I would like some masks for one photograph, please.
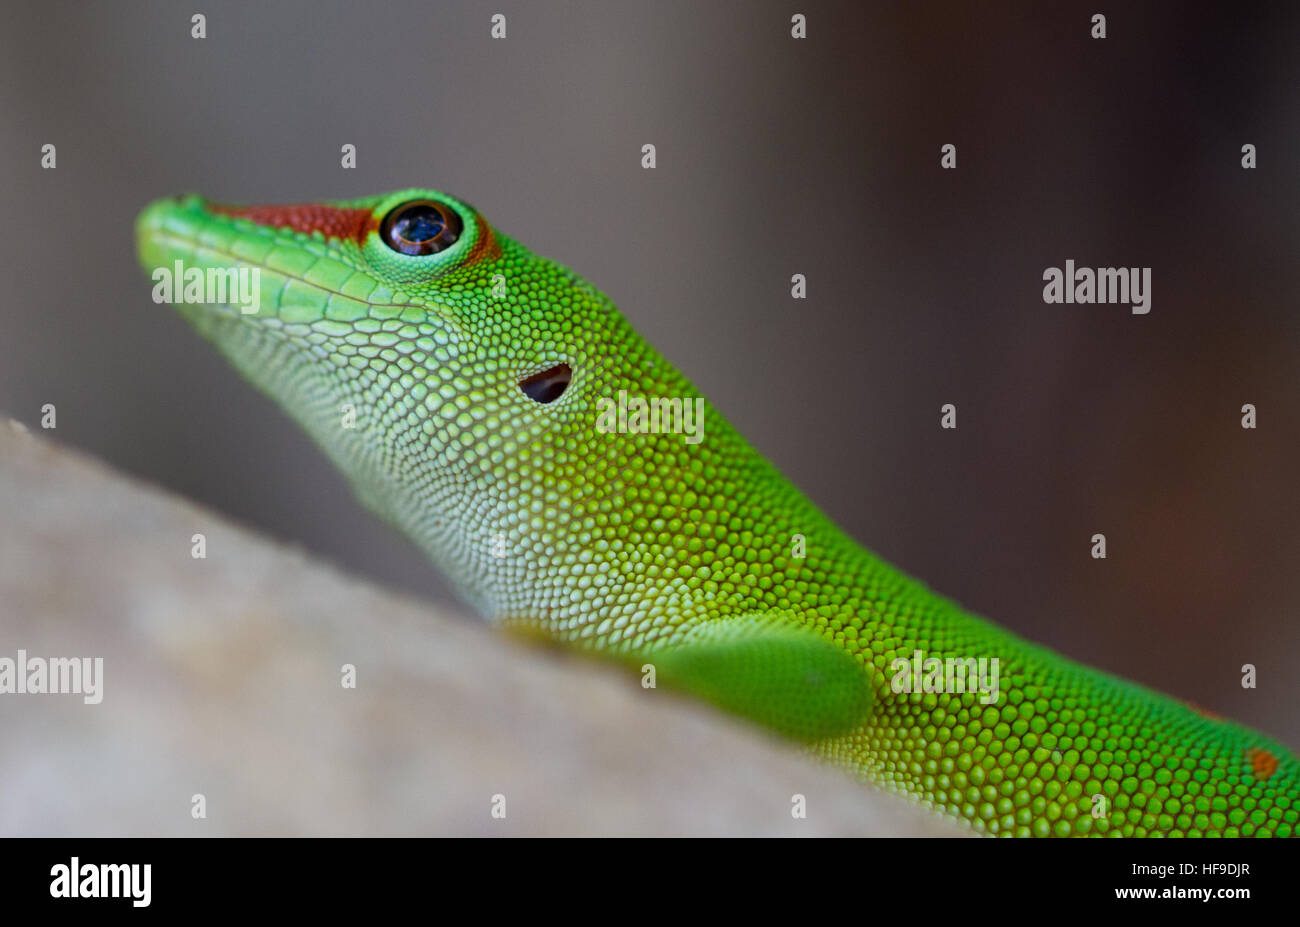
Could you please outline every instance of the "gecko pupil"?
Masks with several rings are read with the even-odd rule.
[[[458,239],[463,228],[460,218],[456,212],[443,204],[432,200],[425,200],[405,203],[390,211],[381,224],[381,237],[387,246],[400,253],[410,255],[425,255],[437,253],[453,245]]]
[[[524,393],[534,400],[543,404],[552,402],[563,394],[571,380],[572,370],[567,364],[561,363],[549,369],[528,377],[520,382],[520,386]]]

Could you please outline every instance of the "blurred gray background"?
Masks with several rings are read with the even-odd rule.
[[[0,15],[0,152],[6,220],[0,228],[0,411],[37,427],[42,403],[58,405],[56,438],[389,586],[446,601],[445,583],[410,545],[366,513],[307,439],[162,306],[133,256],[132,218],[150,198],[190,190],[229,202],[294,202],[430,185],[470,200],[500,229],[591,279],[778,466],[866,545],[965,605],[1070,655],[1228,714],[1300,746],[1300,667],[1299,322],[1300,7],[1293,4],[1038,4],[754,2],[205,3],[194,9],[172,3],[7,3]],[[1117,306],[1045,306],[1041,273],[1064,263],[1153,267],[1153,311],[1140,318]],[[1089,17],[1103,6],[1110,37],[1089,39]],[[958,431],[939,429],[939,407],[958,405]],[[788,37],[793,11],[808,15],[808,40]],[[790,300],[790,275],[807,274],[809,299]],[[958,145],[958,170],[938,169],[943,143]],[[508,15],[508,39],[489,39],[492,12]],[[1258,431],[1239,428],[1242,403],[1259,407]],[[1108,535],[1109,560],[1089,558],[1093,533]],[[1240,688],[1241,664],[1259,666],[1259,689]],[[40,170],[42,144],[57,144],[58,170]],[[189,16],[207,14],[208,38],[191,40]],[[339,168],[342,144],[358,146],[358,170]],[[658,169],[640,169],[640,145],[657,145]],[[1259,169],[1241,169],[1241,144],[1258,146]]]

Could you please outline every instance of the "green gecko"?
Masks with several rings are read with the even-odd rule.
[[[574,273],[497,232],[470,205],[440,192],[418,189],[347,201],[291,206],[230,207],[189,196],[156,200],[137,219],[138,254],[146,270],[256,271],[254,300],[238,303],[232,290],[207,302],[185,301],[177,279],[175,308],[245,376],[295,419],[353,484],[363,502],[416,541],[476,609],[497,625],[602,653],[804,743],[813,755],[988,835],[1293,835],[1300,815],[1300,765],[1287,749],[1254,731],[1057,655],[966,611],[883,562],[841,531],[738,434],[623,318],[611,301]],[[658,428],[649,429],[640,400],[654,401]],[[695,409],[694,436],[680,432]]]

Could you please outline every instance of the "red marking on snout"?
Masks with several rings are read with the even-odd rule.
[[[319,232],[328,238],[353,241],[360,247],[372,230],[377,230],[379,222],[368,209],[339,208],[316,204],[269,205],[242,207],[208,203],[209,212],[247,219],[263,226],[288,229],[305,233]]]

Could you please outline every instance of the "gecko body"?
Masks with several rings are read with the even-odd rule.
[[[1300,812],[1300,765],[1287,749],[1254,731],[1034,645],[961,608],[890,566],[845,534],[740,436],[592,285],[495,230],[470,205],[436,190],[406,190],[382,196],[309,205],[230,207],[189,196],[158,200],[139,215],[136,238],[143,266],[258,271],[257,311],[229,303],[177,302],[176,309],[244,375],[300,424],[347,477],[366,504],[416,541],[482,615],[501,625],[655,668],[659,680],[801,741],[822,759],[989,835],[1293,835]]]

